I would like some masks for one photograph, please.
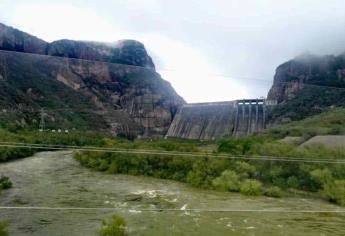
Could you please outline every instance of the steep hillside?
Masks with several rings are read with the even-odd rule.
[[[345,106],[345,53],[338,56],[324,56],[302,55],[279,66],[276,71],[273,85],[268,94],[268,99],[277,101],[279,105],[271,112],[271,121],[286,121],[300,119],[312,115],[317,114],[329,107],[336,106]]]
[[[41,118],[40,109],[44,108],[44,120],[47,128],[54,129],[87,129],[103,131],[119,136],[123,136],[131,138],[144,135],[148,136],[165,135],[175,114],[184,101],[174,90],[169,83],[165,81],[155,72],[153,63],[142,44],[135,41],[119,41],[117,49],[101,43],[90,43],[65,40],[45,45],[45,54],[41,53],[41,49],[37,51],[26,48],[27,42],[42,41],[25,33],[10,28],[6,28],[0,32],[0,45],[4,50],[0,51],[0,99],[1,113],[0,120],[4,126],[37,128]],[[116,64],[112,62],[121,62],[124,64]]]

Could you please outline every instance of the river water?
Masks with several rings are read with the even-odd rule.
[[[205,235],[209,236],[218,235],[325,235],[345,235],[345,213],[335,213],[329,212],[317,213],[313,212],[303,213],[295,211],[344,211],[345,209],[318,199],[305,199],[298,197],[277,199],[265,197],[248,197],[238,194],[196,189],[177,182],[144,177],[121,175],[111,175],[90,170],[81,166],[72,157],[71,151],[43,152],[31,157],[7,163],[0,164],[0,173],[10,177],[13,183],[13,188],[2,192],[0,196],[0,205],[3,206],[69,208],[105,208],[103,209],[0,209],[0,219],[10,221],[9,231],[10,235],[64,235],[96,235],[103,219],[116,214],[125,218],[130,235]],[[159,210],[155,209],[179,209],[173,211]],[[211,210],[236,210],[225,212]],[[200,209],[197,211],[185,211],[189,209]]]

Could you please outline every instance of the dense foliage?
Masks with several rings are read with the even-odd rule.
[[[30,156],[39,151],[50,150],[48,147],[39,149],[23,147],[11,147],[12,143],[34,144],[62,145],[77,146],[93,145],[98,146],[104,145],[105,141],[104,140],[105,136],[98,134],[90,132],[86,132],[82,133],[78,132],[70,132],[69,134],[61,133],[55,133],[25,132],[23,131],[14,133],[0,128],[0,142],[3,142],[0,145],[0,162],[3,162],[21,158]]]
[[[239,192],[249,195],[260,195],[264,194],[268,196],[279,197],[283,195],[283,191],[298,190],[314,192],[319,192],[328,199],[339,204],[344,204],[342,197],[343,182],[345,179],[345,169],[342,165],[336,164],[278,161],[256,160],[238,160],[228,159],[221,157],[208,157],[205,153],[205,157],[177,156],[163,155],[141,154],[110,153],[102,152],[96,153],[94,152],[75,152],[75,158],[83,165],[101,171],[114,174],[118,173],[136,175],[143,175],[185,182],[193,186],[198,187],[226,191]],[[310,148],[298,149],[286,144],[272,142],[264,144],[252,143],[244,154],[268,154],[278,156],[297,156],[311,159],[322,156],[323,158],[331,156],[328,160],[340,158],[344,158],[345,152],[318,148]],[[235,146],[235,149],[227,149],[228,153],[234,154],[243,153],[243,145],[246,147],[248,140],[245,140],[242,144],[240,139],[234,141],[237,145],[232,145],[230,140],[221,142],[220,149],[224,150],[225,144],[229,142],[231,147]],[[316,171],[327,171],[331,173],[328,177],[326,182],[315,177]]]

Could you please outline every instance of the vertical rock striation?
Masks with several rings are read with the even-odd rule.
[[[143,44],[133,40],[123,40],[113,44],[67,40],[61,40],[49,43],[28,34],[4,25],[0,24],[0,95],[0,103],[3,111],[12,110],[16,113],[9,116],[8,123],[13,121],[17,124],[37,126],[37,112],[42,107],[46,109],[47,125],[52,128],[69,128],[76,127],[82,129],[100,130],[118,136],[133,138],[143,136],[151,137],[165,135],[177,111],[185,102],[174,90],[171,85],[156,73],[154,65]]]

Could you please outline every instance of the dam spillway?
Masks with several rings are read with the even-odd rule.
[[[201,103],[185,104],[178,112],[174,118],[166,136],[180,138],[206,140],[213,140],[225,137],[239,137],[252,134],[265,128],[266,124],[266,100],[262,99],[247,99],[243,100],[239,100],[223,102]]]

